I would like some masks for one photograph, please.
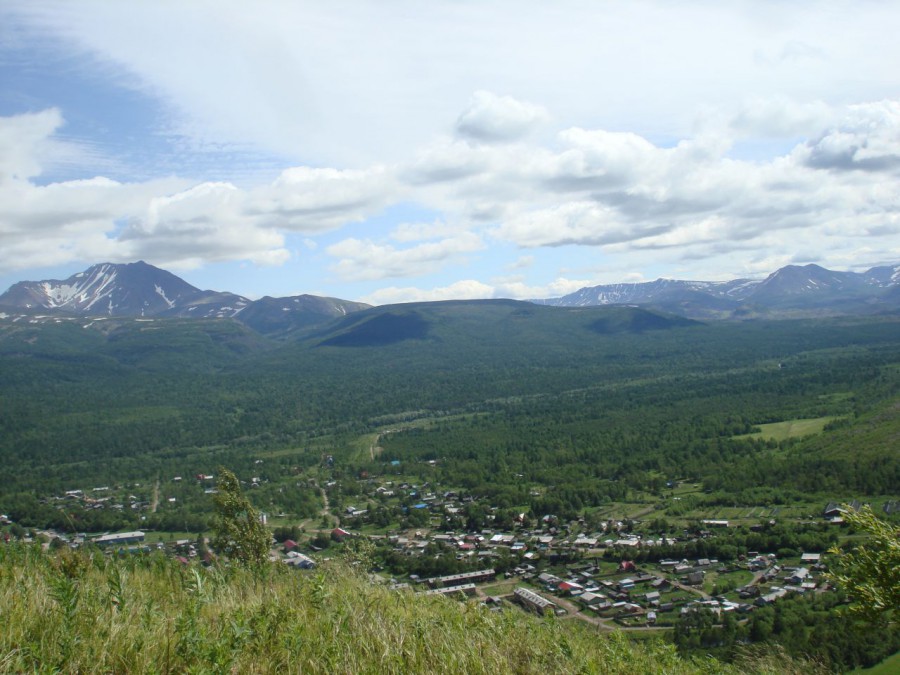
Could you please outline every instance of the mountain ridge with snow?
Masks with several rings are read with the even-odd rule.
[[[170,272],[141,261],[127,264],[99,263],[64,280],[21,281],[0,295],[0,309],[100,317],[166,317],[235,319],[263,335],[287,335],[372,307],[364,303],[310,295],[252,300],[232,293],[198,289]],[[582,307],[612,305],[635,305],[701,320],[867,314],[900,311],[900,264],[876,266],[864,272],[840,272],[810,264],[784,266],[761,280],[741,278],[728,281],[713,281],[658,279],[650,282],[609,284],[583,288],[563,297],[530,301],[535,304],[563,307]]]
[[[198,289],[166,270],[139,261],[125,264],[99,263],[64,280],[23,281],[16,283],[0,296],[0,306],[10,311],[14,309],[95,317],[141,318],[145,317],[232,318],[263,334],[282,334],[316,325],[370,306],[363,303],[306,295],[276,299],[266,297],[255,301],[232,293]]]
[[[900,264],[878,266],[861,273],[832,271],[815,264],[791,265],[780,268],[762,280],[738,279],[727,281],[689,281],[661,279],[648,282],[609,284],[583,288],[566,296],[532,301],[541,304],[564,307],[579,307],[620,304],[629,304],[650,307],[696,319],[739,318],[754,316],[855,314],[900,310]]]

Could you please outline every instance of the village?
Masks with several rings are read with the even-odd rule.
[[[825,544],[811,550],[742,550],[721,559],[711,553],[700,557],[666,555],[678,551],[716,551],[719,543],[735,532],[764,532],[778,526],[774,520],[735,523],[722,519],[701,519],[677,532],[653,532],[652,513],[644,519],[585,519],[563,522],[551,514],[536,519],[520,512],[504,523],[499,509],[474,496],[426,482],[418,483],[363,475],[347,489],[335,478],[296,484],[297,488],[318,489],[325,505],[319,521],[308,520],[292,524],[288,514],[260,515],[273,531],[270,559],[301,570],[314,568],[354,542],[367,541],[373,552],[373,580],[399,591],[478,601],[491,608],[508,606],[532,613],[582,621],[600,628],[656,631],[671,629],[683,614],[706,609],[721,619],[729,614],[739,619],[788,595],[827,592]],[[110,553],[131,554],[159,551],[188,563],[209,564],[215,556],[205,535],[186,537],[137,530],[93,536],[46,530],[31,533],[48,547],[96,545]],[[68,507],[149,513],[176,505],[179,500],[166,494],[207,496],[216,491],[212,473],[200,473],[187,480],[173,476],[168,491],[157,484],[140,495],[107,486],[68,491],[47,501]],[[819,531],[841,525],[844,506],[829,502],[810,525]],[[253,475],[241,483],[250,490],[266,480]],[[476,511],[483,518],[476,524],[470,518]],[[5,515],[0,524],[15,525]]]

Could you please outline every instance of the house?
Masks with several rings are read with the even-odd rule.
[[[538,579],[542,584],[549,585],[555,585],[559,584],[562,580],[558,577],[549,573],[544,572],[539,575]]]
[[[630,560],[624,560],[620,562],[618,567],[618,571],[622,572],[626,572],[635,571],[636,567],[634,562]]]
[[[809,569],[801,567],[797,569],[789,576],[786,579],[787,582],[793,585],[798,585],[804,583],[809,575]]]
[[[291,539],[287,539],[283,544],[284,551],[287,552],[293,551],[294,549],[298,547],[298,543]]]
[[[613,603],[612,608],[617,612],[616,616],[619,617],[634,615],[643,613],[644,609],[637,604],[625,601]]]
[[[752,597],[759,597],[760,593],[760,587],[757,585],[750,585],[737,589],[740,598],[745,599]]]
[[[842,521],[842,517],[846,510],[842,505],[835,502],[829,502],[826,506],[823,512],[823,515],[826,520],[833,521]],[[848,506],[852,511],[858,511],[861,507],[859,500],[853,500]]]
[[[144,532],[140,531],[103,535],[94,539],[92,542],[100,546],[111,545],[119,545],[143,542],[145,537]]]
[[[292,557],[285,561],[286,564],[296,569],[315,569],[316,563],[311,558],[301,553],[294,551]]]
[[[583,587],[579,584],[575,582],[563,581],[557,587],[560,592],[567,593],[574,595],[579,594],[583,592]]]
[[[602,595],[591,592],[584,592],[578,597],[578,601],[589,607],[595,607],[605,602],[606,598]]]
[[[787,590],[783,588],[773,588],[771,592],[763,596],[757,598],[754,603],[758,606],[762,606],[774,603],[777,600],[787,595]]]
[[[685,581],[688,585],[697,586],[702,585],[704,576],[702,572],[696,571],[694,572],[690,572],[686,577]]]
[[[492,568],[470,572],[426,579],[425,582],[433,588],[444,588],[469,583],[474,583],[494,580],[496,576],[496,571]]]
[[[536,593],[526,588],[519,587],[514,590],[514,600],[527,609],[542,615],[549,611],[553,611],[555,604]]]
[[[349,532],[339,527],[331,530],[331,538],[336,541],[341,542],[353,535]]]
[[[469,597],[476,593],[476,586],[472,583],[468,583],[451,586],[436,588],[421,592],[422,595],[445,595],[443,596],[458,594],[458,593]]]

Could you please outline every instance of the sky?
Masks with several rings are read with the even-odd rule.
[[[63,279],[98,262],[147,262],[171,271],[197,287],[259,297],[308,293],[378,304],[445,299],[558,297],[587,286],[662,278],[701,280],[761,278],[785,265],[815,263],[831,269],[858,271],[900,260],[900,3],[887,1],[612,1],[338,0],[334,2],[215,0],[48,1],[0,0],[0,292],[19,280]]]

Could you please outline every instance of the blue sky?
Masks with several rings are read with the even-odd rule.
[[[895,37],[900,7],[892,2],[422,2],[148,2],[17,2],[0,2],[0,288],[25,279],[64,278],[96,262],[145,260],[174,272],[196,286],[260,297],[314,293],[379,304],[428,299],[559,296],[589,285],[626,281],[760,277],[786,264],[815,262],[831,268],[859,270],[900,259],[900,45]]]

